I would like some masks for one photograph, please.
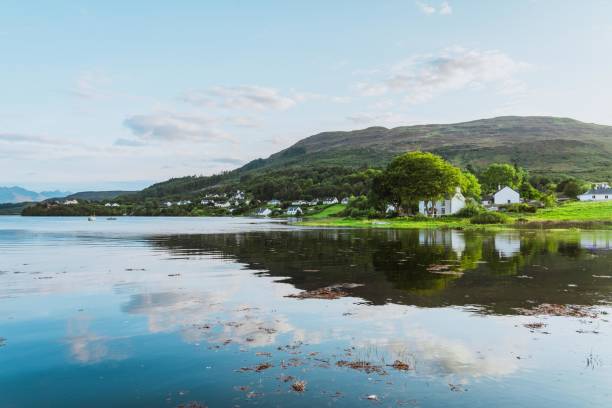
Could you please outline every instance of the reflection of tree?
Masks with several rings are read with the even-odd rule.
[[[580,247],[581,233],[566,234],[551,232],[519,231],[489,232],[438,230],[302,230],[159,237],[152,240],[155,246],[179,256],[209,256],[231,260],[244,264],[247,269],[279,278],[299,289],[310,290],[341,283],[356,283],[364,285],[350,290],[351,294],[374,304],[391,302],[424,306],[463,305],[481,305],[484,309],[498,313],[513,313],[512,308],[528,306],[532,302],[591,304],[597,299],[603,300],[611,291],[605,291],[605,285],[612,287],[611,279],[595,281],[592,275],[609,275],[611,252],[603,252],[595,259]],[[559,291],[569,283],[577,284],[580,290]],[[437,265],[449,265],[434,274]],[[598,237],[596,242],[603,242],[604,238]]]

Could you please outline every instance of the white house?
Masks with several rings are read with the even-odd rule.
[[[273,199],[268,201],[268,205],[277,206],[281,204],[281,201],[276,199]]]
[[[612,200],[612,188],[606,183],[598,183],[593,186],[595,187],[582,194],[577,197],[581,201],[607,201]]]
[[[215,203],[214,206],[218,208],[227,208],[231,207],[231,203],[229,202],[218,202],[220,203]]]
[[[167,207],[172,207],[173,203],[169,201],[168,201],[163,204]]]
[[[238,189],[232,198],[235,200],[241,201],[245,199],[245,193],[239,190]]]
[[[117,203],[107,203],[106,202],[105,207],[118,207],[121,206]]]
[[[78,200],[74,199],[70,199],[72,200],[66,200],[62,203],[65,205],[74,205],[78,204]]]
[[[209,205],[210,203],[214,203],[213,201],[206,199],[202,199],[200,202],[201,205]]]
[[[342,199],[340,203],[344,205],[347,205],[349,203],[349,199],[350,198],[346,197]]]
[[[312,200],[309,204],[309,205],[314,206],[318,205],[320,201],[318,198],[316,198]]]
[[[184,205],[190,205],[192,203],[191,200],[182,200],[177,202],[177,205],[181,206]]]
[[[286,214],[291,216],[302,215],[303,213],[302,209],[299,207],[296,206],[292,206],[287,209]]]
[[[419,201],[419,213],[428,216],[433,216],[435,217],[445,215],[451,215],[456,213],[460,210],[465,207],[466,203],[465,197],[462,195],[460,187],[457,187],[454,195],[443,200],[439,200],[435,202],[427,201]]]
[[[272,210],[268,208],[261,208],[257,211],[256,215],[259,216],[266,217],[272,214]]]
[[[330,198],[327,198],[323,200],[323,204],[325,205],[329,205],[338,204],[338,199],[334,197]]]
[[[385,213],[390,214],[388,213],[393,213],[397,211],[397,208],[393,205],[388,203],[385,212]]]
[[[507,186],[501,188],[495,193],[493,195],[493,204],[497,205],[514,204],[520,203],[520,195],[518,192]]]
[[[293,201],[292,204],[294,206],[309,205],[309,202],[304,200],[296,200],[298,201]]]

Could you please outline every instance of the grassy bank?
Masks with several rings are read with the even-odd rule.
[[[407,229],[440,228],[473,229],[542,228],[558,229],[573,228],[608,229],[612,229],[612,201],[592,203],[586,202],[573,202],[552,208],[539,210],[536,214],[527,214],[519,213],[509,214],[509,222],[505,224],[475,225],[471,224],[469,219],[449,216],[428,220],[416,219],[409,217],[401,217],[389,219],[362,219],[342,218],[319,214],[315,217],[308,217],[298,225],[311,226],[335,227],[374,228],[392,228]]]

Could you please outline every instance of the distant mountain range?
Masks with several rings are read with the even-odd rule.
[[[267,174],[278,177],[280,171],[293,174],[293,180],[298,180],[305,169],[318,168],[360,168],[366,166],[385,166],[394,156],[407,151],[421,150],[439,154],[456,165],[463,167],[470,165],[476,168],[483,168],[491,163],[503,162],[516,164],[529,170],[531,174],[555,177],[573,176],[589,181],[599,181],[612,180],[612,126],[585,123],[568,118],[507,116],[453,124],[437,124],[397,127],[398,128],[372,127],[361,130],[326,132],[308,137],[287,148],[264,159],[256,159],[242,167],[224,174],[206,177],[191,176],[172,179],[149,187],[138,194],[139,198],[189,194],[208,189],[230,186],[246,189]]]
[[[44,201],[44,200],[57,197],[61,198],[71,194],[71,192],[55,191],[47,191],[37,192],[16,186],[11,187],[0,187],[0,203],[9,203],[32,202]]]
[[[0,187],[0,204],[7,203],[37,202],[54,199],[76,199],[92,201],[111,200],[123,195],[128,195],[136,192],[134,191],[117,190],[111,191],[88,191],[73,193],[65,191],[45,191],[39,192],[31,191],[21,187],[15,186],[11,187]]]

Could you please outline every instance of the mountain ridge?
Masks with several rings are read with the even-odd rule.
[[[569,118],[542,116],[502,116],[457,123],[404,126],[392,128],[377,126],[349,131],[336,131],[322,132],[305,138],[288,147],[265,158],[255,159],[239,168],[219,175],[182,177],[155,184],[143,190],[138,196],[142,197],[180,194],[218,188],[245,188],[249,180],[256,179],[267,173],[295,172],[295,180],[304,169],[319,168],[346,168],[383,167],[395,156],[407,151],[422,150],[438,154],[459,167],[483,168],[492,163],[501,162],[516,164],[527,169],[531,174],[562,178],[570,176],[590,181],[612,180],[612,126],[587,123]]]

